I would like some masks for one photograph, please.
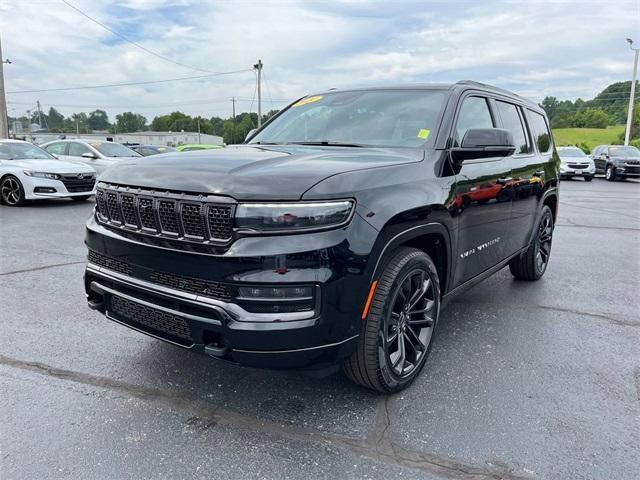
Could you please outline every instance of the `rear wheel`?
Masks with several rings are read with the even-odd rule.
[[[5,204],[11,206],[18,206],[23,204],[25,200],[24,190],[18,178],[12,175],[9,175],[4,178],[0,184],[0,196]]]
[[[409,385],[419,374],[423,367],[430,351],[440,306],[440,295],[438,274],[433,262],[427,254],[414,248],[401,247],[389,258],[378,281],[369,312],[365,320],[365,324],[355,352],[343,365],[343,371],[353,381],[365,387],[385,393],[397,392]]]
[[[605,172],[605,176],[606,180],[611,181],[615,181],[616,179],[616,174],[615,169],[613,165],[608,165]]]
[[[526,252],[510,261],[509,266],[511,272],[516,278],[530,281],[537,280],[542,277],[546,270],[549,261],[551,250],[553,230],[553,216],[550,207],[546,205],[543,208],[541,217],[539,221],[535,235]]]

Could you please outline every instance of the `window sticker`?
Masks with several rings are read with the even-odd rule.
[[[99,147],[102,143],[103,142],[93,142],[89,144],[91,145],[91,146],[95,148]]]
[[[300,100],[292,105],[294,107],[302,106],[308,104],[316,102],[322,99],[324,97],[320,95],[316,95],[316,96],[307,97]]]
[[[426,139],[427,139],[430,133],[430,130],[426,129],[420,129],[417,135],[417,138]]]

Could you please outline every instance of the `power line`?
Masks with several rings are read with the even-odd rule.
[[[86,18],[98,25],[127,42],[146,52],[147,53],[163,60],[192,70],[210,73],[218,73],[207,70],[179,62],[147,48],[123,35],[97,20],[86,13],[66,0],[60,0],[66,5],[74,10]]]
[[[107,88],[127,86],[142,85],[156,84],[190,80],[200,79],[246,72],[248,71],[252,71],[252,69],[243,69],[227,72],[221,72],[204,75],[193,76],[149,81],[125,82],[119,83],[81,86],[56,88],[25,90],[5,92],[9,94],[40,93],[45,92],[68,91],[74,90]]]

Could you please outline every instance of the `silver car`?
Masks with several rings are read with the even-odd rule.
[[[119,161],[141,157],[140,154],[123,145],[117,143],[98,140],[67,139],[53,141],[41,145],[47,152],[55,156],[61,160],[66,160],[80,162],[90,166],[99,174],[108,167]]]
[[[596,171],[593,159],[586,155],[583,150],[578,147],[572,146],[563,146],[561,147],[557,147],[557,152],[561,162],[560,169],[560,175],[562,179],[566,179],[576,177],[581,177],[586,181],[591,181],[595,175]]]

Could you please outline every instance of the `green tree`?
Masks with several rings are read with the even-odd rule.
[[[62,132],[64,125],[64,116],[57,111],[54,107],[50,107],[47,117],[48,126],[50,131],[55,132]]]
[[[116,124],[115,126],[116,132],[121,133],[142,131],[146,129],[146,125],[147,121],[145,117],[139,114],[131,112],[124,112],[124,113],[116,115]]]
[[[63,125],[63,131],[71,133],[89,133],[88,120],[87,114],[83,112],[78,113],[74,113],[69,117],[65,118]]]
[[[103,110],[97,109],[89,114],[88,119],[89,128],[92,130],[107,130],[110,126],[109,119],[107,113]]]

